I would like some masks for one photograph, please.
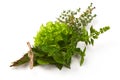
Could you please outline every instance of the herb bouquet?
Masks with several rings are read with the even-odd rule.
[[[66,10],[68,11],[63,11],[60,16],[55,22],[47,22],[46,25],[41,25],[40,29],[37,33],[34,39],[34,45],[31,47],[30,43],[28,41],[27,44],[30,50],[26,53],[25,53],[23,57],[18,60],[14,62],[13,63],[11,66],[18,66],[28,62],[30,62],[30,68],[33,68],[33,66],[50,64],[55,65],[57,68],[62,69],[63,65],[64,66],[70,69],[71,59],[73,55],[77,55],[80,56],[80,65],[82,65],[84,61],[85,52],[86,50],[86,46],[89,45],[94,44],[94,40],[98,38],[98,36],[108,30],[109,30],[110,27],[108,26],[106,26],[102,28],[98,31],[93,28],[93,25],[91,25],[89,29],[88,24],[92,21],[95,16],[96,18],[96,14],[92,14],[93,9],[95,9],[95,7],[92,7],[92,3],[91,3],[86,10],[81,15],[80,13],[80,9],[79,7],[76,11]],[[83,42],[86,44],[83,50],[80,48],[76,48],[76,46],[78,42]]]

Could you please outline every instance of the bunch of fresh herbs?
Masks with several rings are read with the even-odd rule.
[[[91,3],[86,10],[86,11],[81,14],[80,15],[80,10],[82,9],[78,8],[76,11],[66,10],[68,11],[63,11],[60,16],[55,22],[47,22],[46,25],[41,25],[40,30],[39,30],[34,38],[34,44],[32,48],[31,47],[32,52],[34,55],[33,62],[33,66],[50,64],[55,65],[60,69],[64,66],[68,68],[70,68],[71,60],[73,55],[77,55],[80,56],[80,65],[82,65],[84,61],[84,58],[86,50],[86,46],[91,44],[94,45],[94,40],[98,38],[100,34],[101,34],[105,32],[111,28],[108,26],[106,26],[102,28],[98,31],[92,27],[94,26],[92,24],[89,28],[88,25],[91,21],[92,21],[95,16],[96,18],[96,14],[92,14],[93,9],[95,9],[95,7],[92,7],[92,3]],[[14,62],[13,63],[11,66],[17,66],[21,65],[30,61],[30,59],[28,55],[29,52],[27,52],[23,57],[18,60]],[[86,45],[83,50],[80,48],[78,48],[76,47],[78,42],[84,42]]]

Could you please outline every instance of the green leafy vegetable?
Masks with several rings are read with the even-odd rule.
[[[92,24],[90,28],[89,29],[88,24],[94,19],[92,18],[96,17],[96,14],[92,14],[93,9],[95,9],[95,7],[92,7],[92,3],[88,6],[87,10],[81,14],[80,13],[80,8],[79,8],[75,11],[67,10],[69,11],[63,11],[60,16],[55,22],[47,22],[46,25],[41,25],[40,30],[39,30],[34,38],[34,46],[32,47],[32,51],[34,55],[34,60],[33,58],[34,65],[32,66],[43,65],[49,64],[56,65],[60,70],[64,66],[68,68],[70,68],[70,67],[72,56],[76,54],[81,56],[80,60],[80,64],[81,66],[84,62],[84,59],[86,50],[86,46],[91,44],[94,45],[94,40],[97,39],[98,39],[99,35],[105,32],[111,28],[108,26],[106,26],[102,28],[98,31],[92,27],[94,26]],[[27,54],[27,52],[23,57],[12,64],[11,66],[18,66],[25,63],[29,62],[30,60]],[[84,42],[86,45],[83,50],[79,47],[79,48],[76,47],[78,42]]]

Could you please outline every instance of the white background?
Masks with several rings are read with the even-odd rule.
[[[120,4],[119,0],[0,0],[0,80],[53,80],[120,80],[120,27]],[[71,69],[63,68],[60,72],[56,67],[52,66],[41,66],[35,67],[31,70],[30,71],[29,66],[26,67],[22,66],[15,68],[13,68],[9,67],[10,63],[23,56],[24,52],[28,52],[28,48],[25,42],[30,41],[32,45],[34,41],[33,38],[42,23],[46,23],[48,21],[54,21],[58,15],[63,11],[61,10],[66,10],[70,9],[74,10],[79,7],[81,7],[83,12],[92,1],[93,5],[97,8],[93,11],[98,15],[95,20],[91,23],[94,23],[95,28],[97,29],[106,25],[110,25],[111,29],[107,32],[100,36],[98,40],[95,40],[95,45],[93,46],[89,46],[86,53],[85,62],[80,68],[79,64],[79,60],[75,59],[72,60]]]

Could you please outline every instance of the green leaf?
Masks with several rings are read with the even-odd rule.
[[[91,44],[94,45],[94,39],[91,39]]]
[[[86,48],[86,46],[82,52],[81,51],[81,56],[85,56]]]
[[[39,59],[38,58],[37,63],[41,65],[49,64],[49,62],[44,60]]]
[[[60,64],[64,64],[65,63],[64,60],[64,56],[60,53],[55,53],[53,56],[54,60],[58,63]]]
[[[80,66],[82,66],[84,62],[84,57],[82,56],[81,55]]]
[[[94,31],[93,26],[91,26],[90,29],[90,33],[93,33]]]
[[[61,70],[63,66],[62,64],[55,64],[57,68]]]
[[[100,31],[98,32],[103,33],[110,29],[110,27],[108,26],[104,26],[106,27],[100,28]]]
[[[61,47],[65,47],[66,45],[64,41],[63,40],[59,40],[61,41],[58,41],[58,45]]]
[[[75,53],[82,55],[82,50],[80,48],[76,48],[75,51]]]

